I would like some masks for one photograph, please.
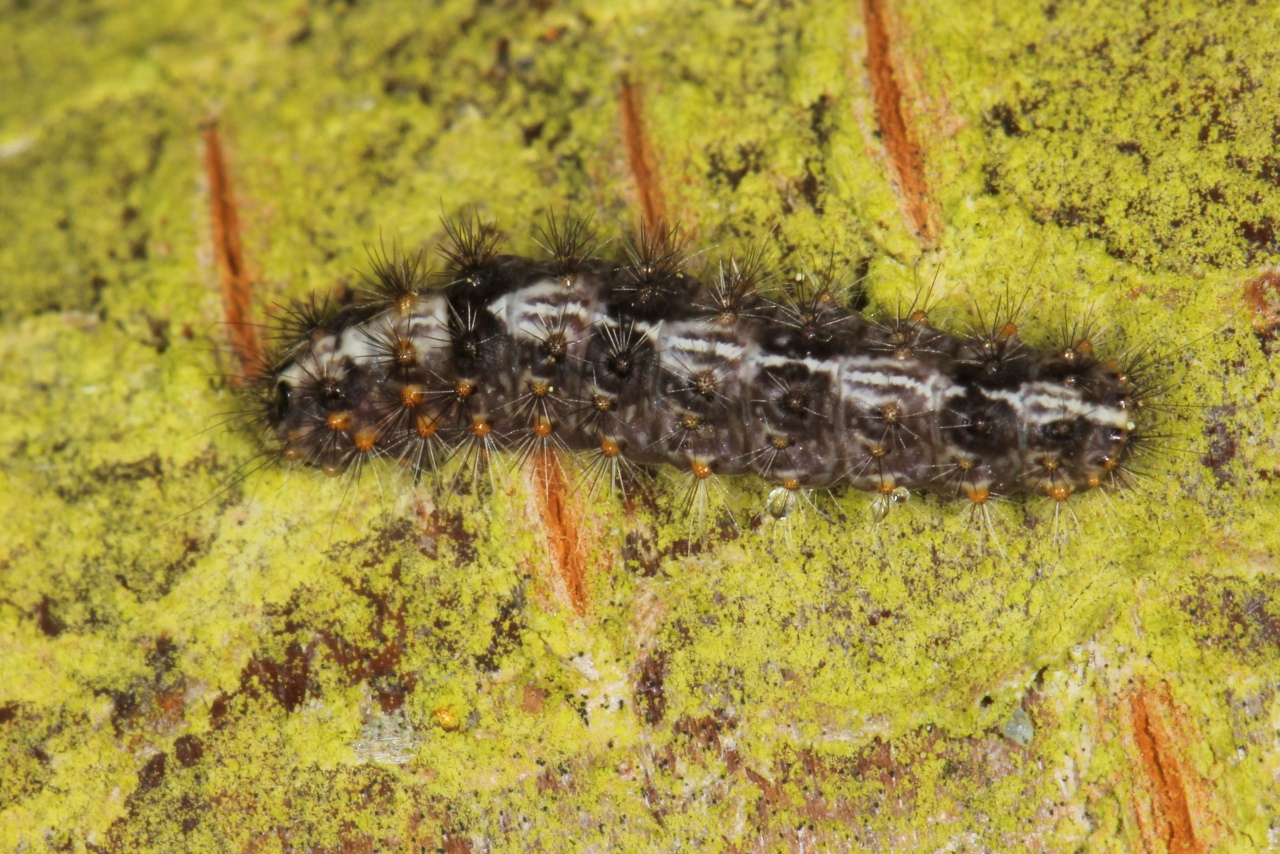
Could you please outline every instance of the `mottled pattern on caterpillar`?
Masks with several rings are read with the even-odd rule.
[[[621,482],[630,467],[666,464],[691,472],[694,478],[751,473],[789,490],[843,485],[888,495],[906,489],[955,494],[981,505],[998,494],[1037,493],[1062,502],[1074,491],[1127,486],[1145,393],[1133,370],[1095,356],[1086,330],[1070,330],[1058,347],[1039,351],[1020,341],[1009,311],[961,336],[936,329],[921,311],[876,318],[846,306],[850,283],[834,268],[803,272],[778,288],[759,251],[721,260],[702,281],[688,272],[678,230],[643,227],[625,243],[619,260],[605,260],[587,222],[552,217],[539,233],[546,258],[501,254],[496,230],[474,218],[445,224],[451,241],[440,250],[444,270],[428,273],[422,255],[378,254],[362,298],[340,310],[313,299],[288,311],[278,350],[255,384],[260,421],[284,457],[339,475],[377,456],[396,461],[418,478],[455,458],[460,472],[479,473],[499,450],[513,451],[520,459],[557,449],[592,455],[585,468],[592,484]]]

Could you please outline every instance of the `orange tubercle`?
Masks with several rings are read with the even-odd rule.
[[[691,470],[694,476],[699,479],[705,479],[711,476],[712,472],[710,463],[702,460],[694,460],[691,466]]]
[[[478,438],[484,438],[488,436],[492,429],[492,424],[481,418],[474,418],[470,428],[473,435]]]
[[[402,406],[406,409],[413,409],[418,407],[423,401],[425,397],[425,392],[421,386],[413,385],[406,385],[400,391],[400,398]]]
[[[354,433],[353,440],[356,448],[363,453],[367,453],[373,449],[378,439],[378,432],[376,428],[372,426],[367,426],[359,429]]]
[[[1067,500],[1071,493],[1070,487],[1065,484],[1053,484],[1046,488],[1046,492],[1050,498],[1057,502],[1063,502]]]
[[[435,435],[438,426],[436,420],[423,416],[419,416],[415,421],[415,429],[420,438],[428,439]]]
[[[402,338],[395,341],[394,352],[395,360],[398,365],[403,368],[407,368],[411,367],[415,364],[417,357],[417,351],[412,341],[406,338]]]
[[[621,454],[621,447],[618,442],[610,438],[605,438],[601,440],[600,447],[602,454],[606,457],[615,457]]]
[[[326,418],[326,423],[329,429],[335,432],[340,432],[349,428],[351,424],[352,420],[350,413],[345,411],[332,413]]]

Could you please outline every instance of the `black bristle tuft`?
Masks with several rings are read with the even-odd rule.
[[[419,369],[422,344],[400,324],[395,321],[395,313],[379,321],[375,320],[360,328],[360,335],[368,342],[370,351],[367,361],[378,370],[394,378],[405,378]]]
[[[868,338],[868,345],[873,351],[890,355],[898,361],[905,361],[925,357],[929,358],[942,357],[946,355],[941,347],[946,341],[946,336],[932,325],[929,319],[934,284],[937,274],[927,288],[917,291],[909,304],[897,303],[892,316],[872,319],[874,331]]]
[[[418,297],[426,288],[430,271],[424,266],[424,255],[422,251],[408,255],[394,247],[389,253],[384,246],[375,251],[369,250],[371,273],[362,276],[368,286],[366,303],[391,308],[403,316],[412,311]]]
[[[688,236],[679,225],[642,223],[636,231],[627,237],[623,245],[627,262],[619,267],[616,288],[616,301],[622,309],[642,319],[654,319],[691,305],[695,284],[683,271],[688,255]]]
[[[1015,386],[1025,380],[1025,366],[1032,353],[1018,336],[1018,322],[1030,292],[1028,288],[1015,303],[1008,290],[989,314],[976,307],[974,321],[971,326],[971,337],[960,349],[957,355],[957,376],[986,388],[1005,388]]]
[[[847,270],[832,251],[822,263],[804,267],[784,289],[771,301],[777,323],[785,330],[788,348],[807,355],[826,355],[841,343],[841,334],[857,315],[847,307],[859,294],[860,282],[847,276]]]
[[[537,243],[546,253],[552,265],[553,273],[569,281],[583,270],[601,246],[601,241],[590,217],[580,217],[568,212],[558,219],[554,212],[549,212],[544,224],[538,226]]]
[[[491,287],[502,239],[495,225],[484,221],[475,211],[456,219],[443,218],[442,223],[449,241],[438,249],[439,253],[446,263],[446,269],[443,274],[450,285],[462,285],[475,291],[484,292]]]
[[[327,295],[322,301],[314,292],[305,299],[286,306],[278,306],[280,313],[275,327],[270,336],[278,350],[269,357],[277,363],[285,356],[296,354],[311,347],[329,333],[332,322],[337,313],[337,307]],[[274,365],[260,365],[269,374]]]
[[[762,303],[761,292],[769,287],[773,280],[770,262],[771,258],[767,245],[761,242],[752,245],[744,252],[721,261],[707,286],[695,304],[708,322],[721,326],[732,326],[744,317],[756,316]]]
[[[603,368],[609,374],[621,381],[628,381],[639,375],[642,369],[652,356],[651,349],[645,336],[636,330],[634,322],[628,319],[614,327],[605,326],[600,328],[598,333],[604,352]]]

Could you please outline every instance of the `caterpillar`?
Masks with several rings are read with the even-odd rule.
[[[439,249],[444,268],[431,272],[422,253],[374,252],[365,291],[346,307],[313,297],[284,311],[274,350],[248,386],[255,422],[279,456],[339,476],[376,459],[394,460],[418,481],[456,459],[457,471],[479,475],[501,451],[522,459],[561,451],[588,455],[584,470],[592,491],[602,483],[625,487],[627,471],[664,465],[686,470],[696,483],[718,475],[756,475],[788,495],[844,485],[887,497],[919,490],[955,496],[981,508],[999,495],[1040,494],[1060,504],[1077,492],[1131,487],[1144,433],[1141,424],[1156,389],[1143,375],[1148,365],[1141,356],[1107,360],[1095,354],[1089,322],[1066,326],[1057,345],[1039,350],[1020,340],[1015,323],[1019,307],[1008,300],[962,335],[936,328],[922,309],[872,316],[850,305],[854,282],[833,262],[802,270],[781,287],[761,248],[725,258],[699,278],[688,271],[686,241],[679,227],[643,226],[623,242],[620,258],[606,259],[589,220],[551,215],[537,234],[542,258],[502,253],[497,228],[474,216],[444,223],[449,241]]]

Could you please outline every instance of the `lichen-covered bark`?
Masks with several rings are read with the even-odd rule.
[[[1258,850],[1280,844],[1279,408],[1275,399],[1277,170],[1277,5],[896,3],[857,3],[401,4],[17,4],[0,15],[0,795],[0,850],[573,850]],[[226,236],[211,213],[220,192],[205,146],[215,121],[257,317],[276,300],[354,288],[369,244],[432,245],[441,215],[476,205],[528,251],[533,224],[548,210],[594,211],[605,231],[662,214],[696,229],[701,245],[729,247],[774,230],[788,261],[831,252],[864,275],[872,306],[891,311],[929,289],[940,323],[1029,292],[1022,333],[1043,342],[1067,319],[1096,316],[1100,352],[1142,341],[1170,357],[1169,436],[1140,491],[1071,501],[1067,517],[1036,501],[1000,506],[993,543],[956,505],[915,497],[876,526],[866,495],[815,496],[819,508],[783,524],[761,522],[762,486],[730,480],[713,492],[713,534],[690,545],[681,483],[661,483],[635,503],[569,498],[550,508],[524,473],[500,473],[492,490],[440,504],[385,472],[353,486],[287,474],[219,424],[233,406],[234,347],[226,329]]]

